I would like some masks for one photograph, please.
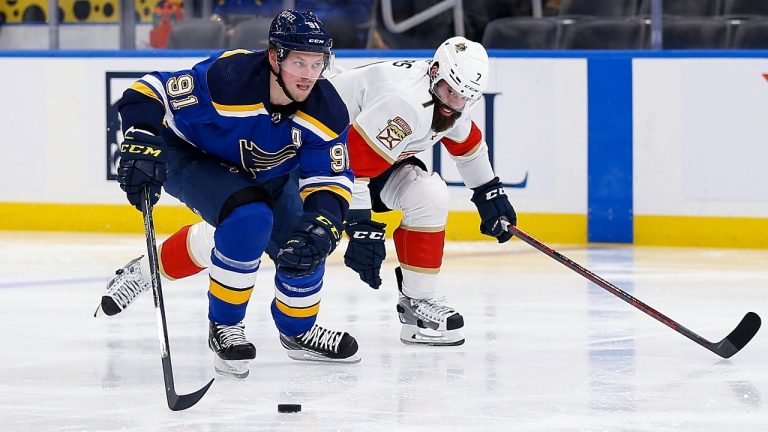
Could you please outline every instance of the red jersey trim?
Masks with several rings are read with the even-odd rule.
[[[479,146],[482,142],[482,133],[473,120],[472,122],[472,126],[468,137],[463,142],[457,142],[447,138],[443,138],[441,141],[448,151],[451,154],[455,156],[466,156],[472,154]]]
[[[379,152],[377,146],[361,131],[356,123],[349,128],[347,139],[350,156],[350,163],[355,177],[364,177],[373,178],[379,175],[388,169],[394,162],[387,156]]]

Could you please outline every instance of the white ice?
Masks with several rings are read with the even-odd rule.
[[[491,242],[449,244],[440,278],[440,294],[465,317],[466,344],[447,348],[404,345],[399,340],[399,324],[395,310],[394,253],[391,249],[383,273],[384,287],[374,292],[343,266],[339,251],[329,261],[319,322],[330,328],[347,330],[359,340],[362,362],[348,366],[290,361],[280,344],[268,308],[273,294],[271,262],[265,261],[245,319],[247,334],[258,350],[246,380],[219,378],[196,407],[172,413],[166,405],[152,294],[145,294],[123,314],[109,318],[92,318],[109,275],[145,249],[143,236],[0,232],[0,431],[414,431],[768,431],[768,330],[764,329],[742,351],[725,361],[520,241],[502,245]],[[555,246],[558,250],[708,340],[718,341],[729,333],[748,310],[768,318],[768,250],[716,250],[614,246]],[[202,275],[163,284],[177,392],[192,393],[214,377],[212,354],[207,347],[207,278]],[[277,403],[301,403],[300,414],[279,414]]]

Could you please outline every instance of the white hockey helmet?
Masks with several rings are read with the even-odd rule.
[[[460,36],[456,36],[448,39],[438,47],[430,63],[430,71],[435,64],[439,67],[436,73],[430,75],[430,83],[433,94],[439,97],[436,87],[440,80],[444,80],[452,89],[467,100],[464,110],[470,105],[481,98],[488,85],[489,61],[486,50],[480,43],[474,42]]]

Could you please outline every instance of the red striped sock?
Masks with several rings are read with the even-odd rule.
[[[399,226],[394,232],[394,240],[399,261],[403,264],[413,267],[436,270],[440,268],[442,261],[445,238],[445,230],[435,232],[419,231],[410,230]]]
[[[182,228],[162,243],[159,249],[160,269],[164,276],[171,280],[179,279],[196,274],[205,269],[197,264],[192,257],[190,249],[188,245],[189,232],[191,224]]]

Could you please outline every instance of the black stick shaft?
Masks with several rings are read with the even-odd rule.
[[[158,329],[158,336],[161,346],[161,357],[167,401],[170,409],[175,411],[185,409],[194,405],[202,398],[214,381],[213,379],[201,389],[189,395],[178,395],[175,390],[166,319],[159,270],[159,266],[153,220],[152,206],[148,187],[143,189],[142,198],[142,208],[148,257],[150,266],[151,279]]]

